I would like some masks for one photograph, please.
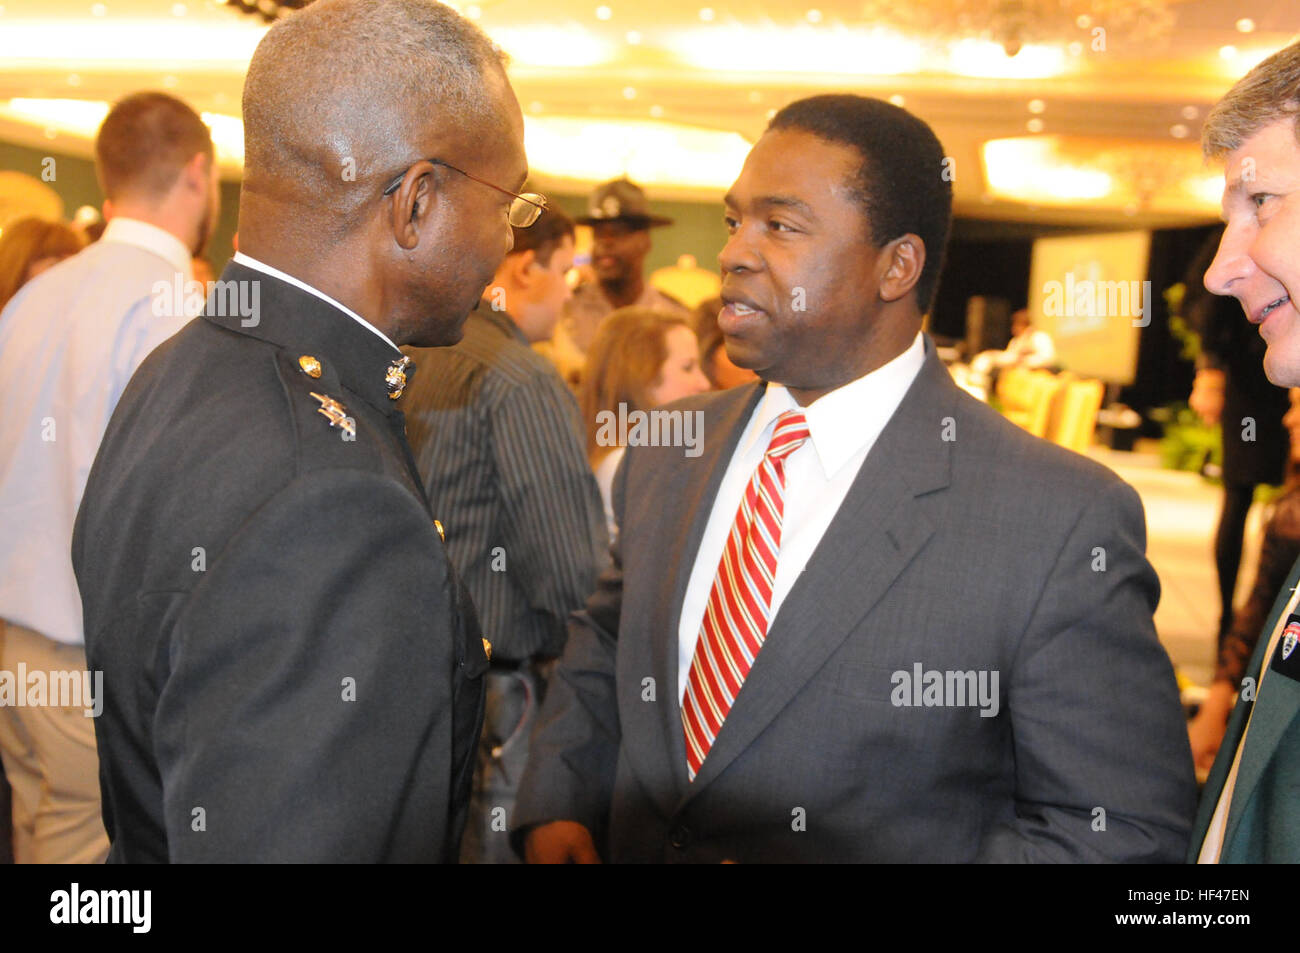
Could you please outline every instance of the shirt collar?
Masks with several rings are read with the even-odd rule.
[[[788,410],[802,410],[807,421],[812,444],[827,479],[831,478],[865,446],[875,440],[886,425],[922,367],[926,354],[923,334],[919,333],[904,352],[881,367],[826,394],[806,407],[801,407],[784,385],[769,383],[755,411],[755,424],[741,452],[748,453],[758,444],[770,441],[775,419]]]
[[[335,299],[303,281],[238,251],[231,260],[279,279],[321,299],[344,313],[384,341],[395,350],[399,350],[394,342],[385,334],[357,313],[339,302]]]
[[[528,347],[530,342],[507,311],[494,309],[488,299],[482,297],[475,308],[474,314],[481,318],[488,324],[514,340]]]
[[[136,219],[118,216],[110,219],[99,240],[102,243],[131,245],[148,251],[160,257],[189,280],[192,276],[192,256],[182,241],[171,233],[155,225]]]

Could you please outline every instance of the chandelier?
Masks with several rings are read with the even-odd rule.
[[[220,0],[226,5],[240,12],[258,17],[266,22],[271,23],[296,11],[308,5],[313,0]]]
[[[1151,41],[1168,33],[1175,19],[1170,7],[1183,0],[907,0],[862,0],[862,19],[868,23],[891,26],[903,33],[951,39],[983,38],[998,43],[1010,58],[1015,56],[1025,44],[1061,44],[1096,40],[1098,28],[1103,39],[1110,33],[1129,42]]]

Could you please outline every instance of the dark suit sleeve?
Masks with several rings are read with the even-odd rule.
[[[607,561],[608,539],[599,491],[584,454],[577,410],[560,382],[541,379],[530,387],[514,387],[496,406],[492,419],[495,466],[504,511],[499,520],[510,573],[514,574],[533,614],[540,618],[549,637],[541,650],[546,655],[557,655],[564,644],[568,614],[591,593],[597,574]]]
[[[1015,654],[1008,692],[1016,767],[1016,821],[995,829],[982,846],[981,860],[1001,862],[1043,861],[1180,862],[1185,853],[1195,801],[1195,783],[1187,733],[1171,664],[1154,631],[1153,617],[1160,585],[1145,556],[1145,527],[1141,503],[1132,488],[1116,481],[1083,511],[1062,548]]]
[[[168,675],[160,696],[154,735],[171,861],[370,862],[378,860],[441,860],[445,854],[451,784],[454,629],[447,566],[428,516],[409,492],[390,479],[360,471],[326,470],[300,476],[255,512],[211,562],[172,630]]]
[[[601,575],[584,608],[571,616],[565,650],[553,673],[531,743],[529,760],[520,784],[513,824],[516,849],[527,829],[549,821],[570,820],[584,824],[600,846],[604,836],[611,802],[621,736],[616,691],[616,654],[622,594],[622,558],[617,536],[611,548],[611,564]],[[624,510],[626,455],[613,482],[614,509],[621,520]]]

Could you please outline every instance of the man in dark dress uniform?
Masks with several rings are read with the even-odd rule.
[[[246,146],[238,254],[210,295],[205,313],[153,352],[129,384],[107,431],[80,509],[72,553],[84,606],[90,669],[104,671],[105,708],[97,723],[105,819],[114,861],[435,861],[456,859],[482,714],[482,679],[490,652],[446,554],[406,442],[399,399],[410,371],[397,345],[451,345],[510,245],[526,165],[519,108],[492,45],[476,28],[434,0],[323,0],[273,26],[253,56],[243,94]]]

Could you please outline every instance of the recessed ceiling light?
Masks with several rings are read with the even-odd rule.
[[[1238,55],[1238,51],[1236,47],[1231,45],[1227,45],[1220,47],[1219,52],[1220,57],[1226,60],[1234,59]]]
[[[472,20],[479,20],[482,15],[482,10],[480,6],[476,4],[471,4],[465,8],[465,16]]]
[[[105,4],[101,3],[92,4],[91,11],[93,16],[102,17],[107,14],[107,8]]]
[[[1250,33],[1254,31],[1256,25],[1252,18],[1242,18],[1237,20],[1235,25],[1237,30],[1242,33]]]
[[[820,23],[823,18],[823,13],[818,9],[814,8],[808,10],[805,15],[805,17],[809,23],[816,24]]]
[[[626,33],[626,42],[631,45],[639,45],[642,41],[642,34],[638,31],[633,30]]]
[[[176,3],[172,5],[171,10],[173,16],[179,17],[183,17],[187,15],[188,9],[184,3]]]
[[[748,94],[748,101],[753,104],[757,104],[761,102],[763,97],[761,92],[757,90],[751,90]]]
[[[1044,112],[1046,107],[1044,100],[1035,98],[1029,101],[1027,105],[1029,112],[1036,114],[1040,114]]]
[[[652,118],[661,118],[664,114],[664,110],[662,106],[656,104],[649,107],[649,113]]]
[[[1175,138],[1183,139],[1187,137],[1189,133],[1189,128],[1184,124],[1180,123],[1173,125],[1170,129],[1170,134]]]
[[[628,100],[632,100],[636,98],[637,94],[636,88],[629,86],[623,88],[622,93],[623,97]]]
[[[1190,120],[1194,120],[1199,116],[1199,111],[1197,107],[1193,105],[1189,105],[1182,108],[1181,115],[1184,119]]]
[[[608,6],[603,5],[596,8],[595,13],[598,20],[607,21],[612,18],[612,9]]]
[[[905,106],[905,97],[901,94],[894,94],[889,97],[888,101],[894,105],[901,108]]]
[[[701,21],[706,22],[712,22],[715,17],[715,12],[713,8],[709,7],[705,7],[700,9],[698,14]]]
[[[1080,29],[1086,29],[1091,26],[1091,17],[1085,13],[1077,17],[1075,22],[1077,27]]]
[[[81,85],[82,81],[81,77],[77,73],[68,74],[67,80],[68,86],[77,87]]]
[[[1078,41],[1072,41],[1067,46],[1067,52],[1072,56],[1077,56],[1081,54],[1083,50],[1083,44]]]
[[[1036,117],[1030,119],[1026,124],[1027,130],[1032,133],[1037,133],[1042,131],[1044,127],[1044,123],[1042,119]]]

